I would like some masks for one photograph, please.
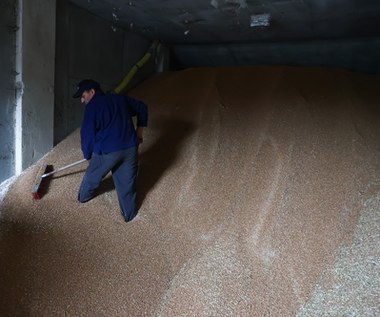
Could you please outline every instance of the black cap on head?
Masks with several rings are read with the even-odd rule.
[[[85,79],[80,82],[77,87],[77,91],[74,93],[73,98],[77,98],[81,97],[83,92],[91,89],[95,89],[95,91],[100,90],[100,84],[95,81],[91,79]]]

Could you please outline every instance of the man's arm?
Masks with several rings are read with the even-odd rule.
[[[133,98],[129,96],[126,96],[127,100],[128,105],[129,104],[132,111],[132,115],[137,117],[137,127],[146,127],[148,122],[148,111],[147,107],[145,103],[139,100]]]
[[[96,115],[94,109],[94,108],[91,103],[91,105],[86,105],[84,116],[82,123],[81,130],[80,128],[81,142],[81,147],[83,154],[84,158],[88,160],[91,158],[93,150],[95,134],[96,132]]]
[[[148,112],[146,104],[139,100],[133,98],[129,96],[125,96],[127,97],[127,102],[130,106],[133,113],[132,114],[133,116],[137,116],[137,124],[136,133],[139,144],[143,143],[143,133],[144,127],[148,126],[147,125],[148,119]]]
[[[143,131],[144,127],[140,126],[136,128],[137,140],[138,138],[139,144],[143,143]]]

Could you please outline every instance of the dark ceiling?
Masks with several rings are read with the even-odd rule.
[[[149,39],[157,38],[164,42],[171,44],[200,43],[246,43],[324,39],[365,37],[380,36],[380,0],[374,0],[129,0],[71,0],[72,3],[108,21],[113,29],[120,27],[142,35]]]

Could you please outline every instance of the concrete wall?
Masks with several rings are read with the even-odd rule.
[[[1,67],[0,80],[0,183],[33,164],[51,149],[55,143],[59,142],[80,125],[83,113],[83,108],[78,101],[71,98],[77,83],[84,78],[93,78],[99,81],[105,90],[112,89],[121,81],[128,71],[145,53],[151,43],[140,37],[115,28],[108,22],[98,18],[64,0],[36,0],[32,1],[18,0],[2,0],[0,4],[0,41],[1,45],[0,56]],[[155,71],[154,59],[146,67],[137,73],[131,87],[151,74]]]
[[[65,0],[57,0],[57,31],[56,54],[55,101],[54,119],[55,123],[54,130],[54,144],[58,143],[66,137],[74,130],[80,126],[83,115],[83,108],[78,99],[71,98],[78,82],[83,79],[90,78],[97,80],[105,91],[115,88],[134,64],[143,56],[151,44],[148,40],[115,27],[110,23],[89,13],[84,10],[69,3]],[[131,87],[154,72],[152,61],[137,73],[133,81]]]
[[[286,42],[247,44],[185,45],[175,45],[171,47],[173,60],[172,67],[174,69],[192,67],[215,66],[254,65],[277,65],[300,66],[312,67],[317,66],[342,68],[350,70],[372,73],[380,73],[380,38],[355,38],[353,39],[348,39],[301,42]]]
[[[14,130],[15,100],[15,57],[16,37],[17,23],[16,25],[17,13],[17,0],[2,0],[0,3],[0,63],[1,67],[0,76],[0,183],[6,179],[13,175],[15,160],[14,144],[15,142]]]
[[[47,0],[24,1],[20,0],[7,0],[0,3],[0,21],[4,22],[0,28],[0,39],[1,45],[0,56],[1,68],[0,77],[1,81],[0,92],[0,130],[1,134],[0,143],[0,158],[1,162],[0,177],[0,182],[20,172],[43,156],[53,145],[52,133],[53,129],[54,73],[55,14],[55,1]]]
[[[53,145],[53,125],[54,103],[54,79],[55,57],[55,48],[56,0],[34,0],[32,1],[23,1],[22,12],[22,79],[23,83],[22,108],[22,150],[22,164],[21,168],[25,169],[35,162],[51,149]]]

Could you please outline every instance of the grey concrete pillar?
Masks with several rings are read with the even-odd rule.
[[[16,137],[16,173],[18,173],[38,160],[53,147],[54,103],[54,80],[55,58],[55,36],[56,14],[56,0],[36,0],[32,1],[22,0],[22,55],[21,60],[22,74],[21,79],[23,87],[22,99],[20,105],[20,116],[21,124],[17,126]]]
[[[1,67],[0,76],[0,183],[10,177],[14,174],[15,160],[15,153],[14,149],[15,143],[15,132],[14,128],[15,122],[15,74],[16,76],[15,61],[16,33],[17,31],[17,0],[4,0],[0,2],[0,31],[0,63]]]

